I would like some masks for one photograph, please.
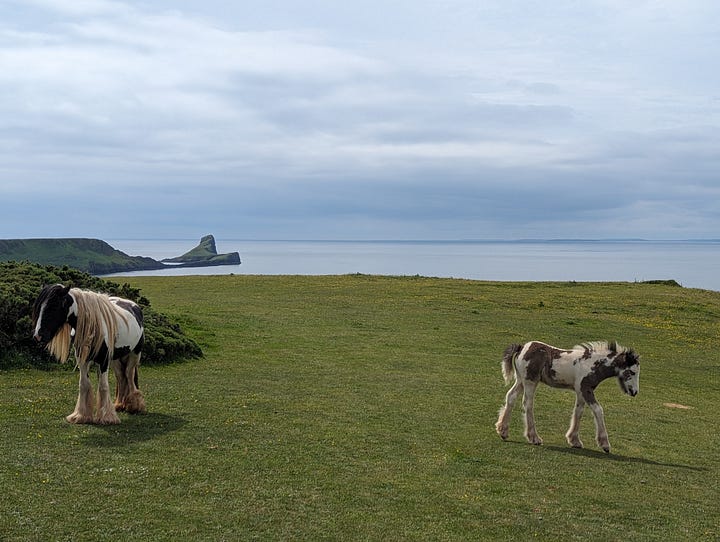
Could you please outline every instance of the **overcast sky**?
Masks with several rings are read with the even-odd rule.
[[[211,232],[218,238],[263,239],[315,239],[720,238],[720,3],[715,0],[434,0],[142,0],[0,0],[0,238],[48,237],[147,238],[195,238]]]

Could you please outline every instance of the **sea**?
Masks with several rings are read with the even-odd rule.
[[[310,275],[365,274],[440,277],[495,281],[607,281],[638,282],[652,280],[674,280],[684,287],[720,291],[720,240],[651,241],[647,240],[571,240],[363,241],[215,239],[218,253],[240,252],[241,265],[175,269],[120,273],[109,276],[254,274],[267,275]],[[197,245],[198,239],[115,239],[106,241],[115,248],[131,256],[147,256],[158,260],[182,255]]]

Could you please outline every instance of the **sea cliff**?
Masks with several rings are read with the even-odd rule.
[[[237,265],[241,263],[239,253],[217,254],[214,236],[208,235],[201,239],[199,245],[184,255],[164,261],[158,261],[152,258],[140,256],[131,256],[114,248],[106,242],[98,239],[86,238],[9,239],[0,241],[0,261],[26,261],[45,265],[66,266],[75,268],[93,275],[184,267],[196,267],[226,265]]]

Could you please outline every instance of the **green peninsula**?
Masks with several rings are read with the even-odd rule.
[[[185,267],[197,267],[241,264],[238,252],[226,254],[217,254],[214,237],[209,235],[202,238],[199,245],[185,255],[164,262],[141,256],[131,256],[114,248],[106,242],[98,239],[80,238],[16,239],[0,240],[0,262],[9,261],[26,261],[43,265],[68,266],[95,275]]]
[[[180,265],[184,267],[199,267],[219,265],[239,265],[241,262],[240,257],[238,252],[222,254],[217,254],[216,243],[213,235],[207,235],[202,237],[199,245],[181,256],[161,260],[163,263],[170,264]]]

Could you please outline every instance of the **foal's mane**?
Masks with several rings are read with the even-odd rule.
[[[77,305],[77,321],[74,338],[76,356],[79,362],[95,357],[100,351],[104,342],[108,350],[108,359],[112,359],[114,350],[118,322],[121,318],[127,325],[127,315],[114,304],[110,300],[109,296],[87,290],[73,288],[69,291]],[[62,362],[68,359],[71,340],[70,324],[65,324],[51,341],[48,346],[51,353]]]
[[[592,341],[583,343],[574,347],[576,349],[586,349],[592,352],[596,352],[605,351],[613,353],[622,353],[627,351],[628,349],[620,345],[615,341]]]
[[[630,355],[635,359],[639,359],[638,358],[633,349],[622,346],[615,341],[592,341],[583,343],[574,347],[576,349],[586,349],[592,352],[606,352],[614,354],[619,354],[626,353]]]

